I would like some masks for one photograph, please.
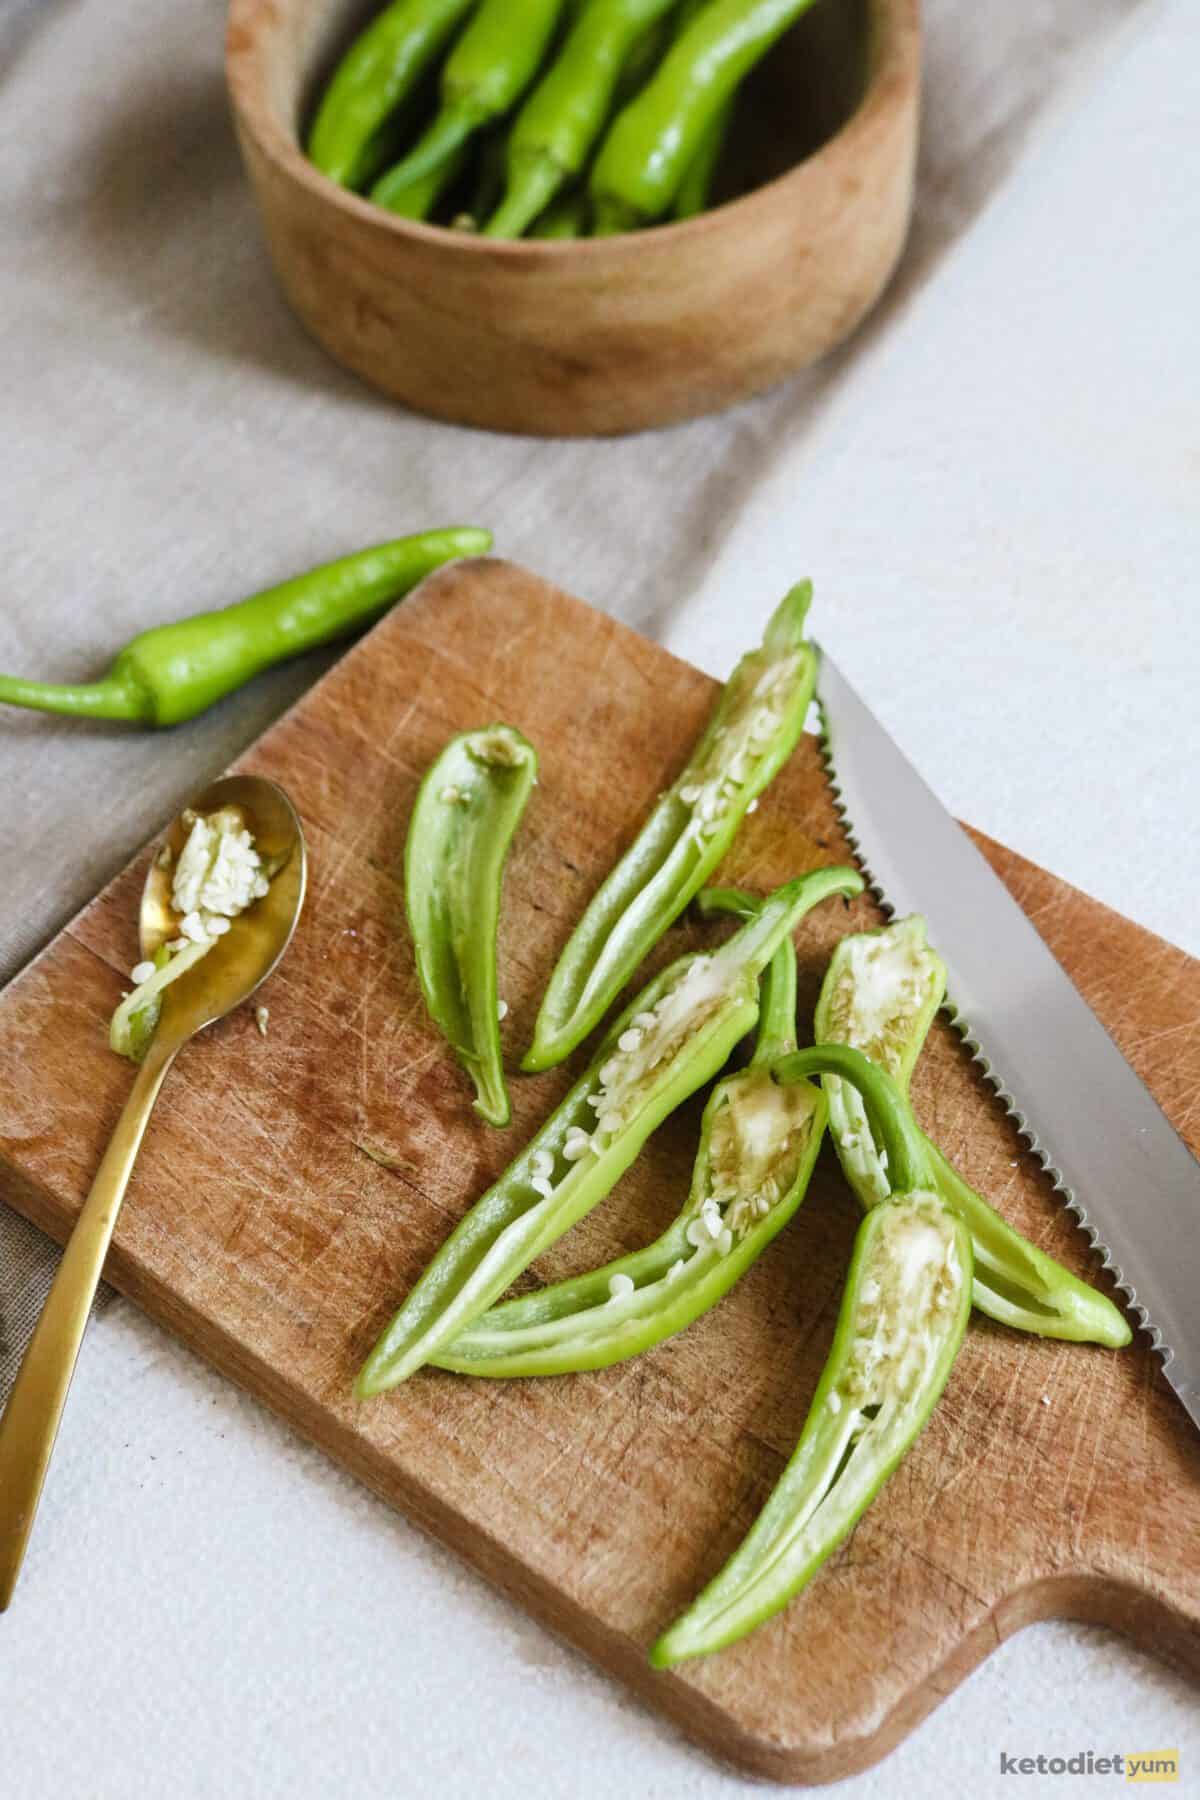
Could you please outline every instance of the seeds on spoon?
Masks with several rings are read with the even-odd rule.
[[[154,957],[137,963],[131,974],[136,985],[115,1010],[109,1031],[112,1050],[137,1062],[142,1061],[159,1020],[162,991],[195,965],[229,929],[233,919],[267,893],[271,874],[257,849],[240,808],[229,806],[204,816],[188,811],[182,816],[189,833],[175,863],[171,892],[172,908],[178,920],[178,935],[161,946]],[[173,857],[166,845],[156,859],[158,867],[169,868]]]

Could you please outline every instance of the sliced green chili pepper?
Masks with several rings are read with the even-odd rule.
[[[927,942],[924,918],[914,915],[880,929],[844,938],[837,947],[826,974],[815,1014],[815,1035],[820,1042],[851,1044],[883,1068],[906,1093],[912,1070],[945,993],[946,967]],[[986,1314],[1007,1325],[1043,1336],[1119,1347],[1131,1341],[1130,1327],[1116,1305],[1018,1233],[973,1189],[932,1143],[933,1184],[944,1202],[969,1225],[974,1245],[974,1303]],[[858,1096],[835,1079],[828,1082],[830,1128],[844,1172],[864,1208],[888,1196],[893,1185]]]
[[[452,738],[421,783],[410,823],[405,852],[405,900],[425,1004],[476,1086],[476,1109],[493,1125],[506,1126],[511,1114],[501,1061],[497,983],[497,931],[503,869],[508,849],[537,777],[537,755],[532,745],[512,725],[497,724]]]
[[[308,154],[316,166],[331,179],[351,188],[364,179],[376,158],[372,140],[396,107],[413,91],[419,79],[475,4],[475,0],[396,0],[368,24],[341,61],[325,91],[308,138]]]
[[[445,1348],[506,1289],[533,1260],[610,1191],[660,1121],[717,1071],[758,1016],[758,976],[803,914],[827,895],[858,892],[861,878],[848,869],[824,869],[779,888],[748,923],[715,953],[685,956],[651,982],[612,1027],[591,1064],[525,1150],[468,1213],[433,1260],[379,1340],[359,1376],[356,1390],[362,1398],[397,1384]]]
[[[683,1616],[654,1644],[649,1660],[660,1668],[728,1646],[779,1611],[808,1581],[845,1537],[921,1431],[948,1378],[967,1323],[971,1298],[972,1252],[969,1232],[931,1190],[932,1173],[925,1144],[899,1092],[879,1068],[848,1047],[819,1046],[786,1059],[774,1072],[779,1081],[835,1072],[861,1091],[896,1180],[897,1193],[868,1213],[859,1227],[833,1345],[795,1453],[760,1516],[739,1549]]]
[[[643,35],[676,4],[676,0],[588,0],[566,39],[563,47],[513,123],[508,146],[508,185],[504,200],[485,228],[488,237],[519,238],[568,180],[579,173],[608,116],[624,66]]]
[[[712,0],[680,34],[650,82],[617,117],[601,146],[590,178],[598,235],[628,230],[660,218],[668,211],[711,126],[749,71],[808,7],[813,0]]]
[[[743,657],[725,686],[686,768],[657,802],[639,836],[596,893],[562,953],[541,1004],[532,1045],[521,1066],[539,1071],[559,1063],[593,1028],[649,950],[707,880],[733,840],[747,808],[778,772],[801,736],[815,684],[817,658],[804,637],[804,621],[811,597],[811,583],[794,587],[770,619],[761,649]]]
[[[795,1050],[796,956],[790,936],[781,943],[762,978],[756,1046],[749,1068],[720,1081],[707,1102],[688,1200],[676,1221],[654,1244],[588,1273],[489,1309],[433,1359],[438,1366],[480,1376],[529,1376],[602,1368],[644,1351],[691,1324],[728,1291],[794,1213],[804,1197],[825,1125],[826,1102],[820,1089],[806,1082],[781,1086],[770,1079],[772,1063]]]
[[[464,142],[514,105],[536,74],[556,28],[564,0],[485,0],[447,58],[441,77],[441,110],[413,149],[393,170],[397,182],[414,182],[441,164]]]
[[[149,979],[156,984],[150,989],[148,983],[140,983],[122,1001],[115,1011],[110,1024],[110,1048],[138,1064],[144,1059],[160,1019],[162,1006],[161,990],[196,962],[209,949],[209,944],[194,944],[173,956],[167,945],[163,943],[152,958],[156,974]],[[156,979],[173,962],[172,975],[161,980]]]
[[[672,211],[675,219],[680,220],[700,215],[708,208],[711,192],[734,112],[736,96],[731,96],[706,128],[695,153],[686,170],[674,200]]]
[[[168,727],[191,718],[269,667],[365,626],[440,565],[454,558],[483,554],[491,547],[491,533],[470,527],[450,527],[388,542],[327,564],[228,607],[152,628],[139,634],[119,653],[105,678],[76,686],[43,683],[0,674],[0,702],[61,714]]]

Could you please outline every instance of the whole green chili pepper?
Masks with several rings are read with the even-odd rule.
[[[351,188],[367,177],[376,159],[373,139],[397,106],[411,93],[422,75],[475,4],[475,0],[396,0],[368,24],[341,61],[325,91],[309,135],[308,154],[316,166],[333,180]]]
[[[471,527],[449,527],[387,542],[327,564],[228,607],[148,629],[134,637],[117,656],[105,678],[83,685],[48,684],[0,674],[0,702],[58,714],[168,726],[190,719],[270,666],[364,627],[440,565],[454,558],[484,554],[491,546],[491,533]]]
[[[405,899],[421,986],[428,1009],[476,1086],[476,1111],[499,1127],[509,1123],[510,1109],[501,1060],[497,982],[497,930],[503,869],[508,849],[537,777],[537,755],[532,745],[512,725],[497,724],[453,737],[430,768],[418,790],[405,849]]]
[[[528,234],[532,240],[573,240],[587,235],[588,205],[586,192],[579,186],[562,192],[535,221]]]
[[[707,126],[694,155],[686,170],[674,200],[672,212],[675,219],[680,220],[700,215],[708,208],[712,187],[731,124],[736,96],[731,96]]]
[[[534,78],[556,28],[564,0],[485,0],[447,58],[441,77],[441,109],[411,152],[394,168],[397,182],[413,182],[433,170],[478,131],[509,110]]]
[[[793,1214],[804,1197],[823,1133],[827,1109],[822,1090],[806,1082],[782,1087],[771,1079],[771,1064],[795,1050],[796,956],[791,938],[784,938],[762,978],[757,1040],[750,1066],[717,1084],[706,1106],[688,1200],[674,1224],[653,1244],[590,1272],[489,1309],[431,1360],[441,1367],[483,1376],[531,1376],[605,1367],[646,1350],[694,1322],[729,1290]]]
[[[815,686],[816,657],[804,637],[804,620],[811,598],[811,583],[793,587],[770,619],[761,649],[743,657],[727,682],[685,769],[658,801],[638,837],[596,893],[562,953],[541,1004],[532,1045],[521,1066],[539,1071],[559,1063],[593,1028],[649,950],[707,880],[733,840],[747,808],[774,777],[799,741]]]
[[[946,966],[927,942],[924,918],[913,915],[880,929],[846,937],[839,944],[828,967],[815,1013],[815,1035],[820,1042],[850,1044],[883,1068],[906,1093],[912,1070],[946,990]],[[934,1145],[929,1145],[934,1185],[941,1198],[971,1228],[974,1250],[974,1304],[1005,1325],[1049,1337],[1121,1347],[1131,1340],[1130,1326],[1113,1302],[1081,1280],[1011,1227],[965,1180]],[[830,1128],[844,1172],[864,1208],[887,1198],[893,1184],[857,1094],[833,1078],[827,1082]]]
[[[834,1072],[861,1092],[888,1157],[897,1192],[868,1213],[859,1228],[832,1348],[795,1453],[760,1516],[739,1549],[683,1616],[654,1644],[649,1660],[660,1668],[728,1646],[780,1610],[807,1582],[845,1537],[921,1431],[948,1377],[970,1313],[972,1257],[969,1231],[931,1190],[932,1173],[925,1144],[897,1090],[880,1068],[846,1046],[818,1046],[777,1064],[775,1078],[781,1081]]]
[[[521,1155],[460,1222],[383,1333],[359,1375],[355,1390],[362,1398],[399,1383],[440,1352],[495,1300],[531,1262],[610,1191],[660,1121],[714,1074],[759,1015],[758,976],[801,917],[825,896],[858,891],[860,879],[853,870],[819,869],[775,891],[744,927],[715,953],[685,956],[652,981],[611,1028],[593,1061]]]
[[[503,190],[505,175],[505,141],[502,127],[485,134],[479,142],[470,196],[463,210],[453,221],[455,228],[477,232],[496,205]],[[468,143],[460,154],[469,155],[473,146]]]
[[[514,120],[508,143],[508,184],[504,200],[486,227],[486,235],[501,238],[519,238],[569,179],[579,173],[608,116],[623,68],[642,36],[676,4],[676,0],[589,0],[571,29],[561,50]]]
[[[711,0],[673,43],[654,77],[617,117],[601,146],[592,171],[591,185],[598,235],[627,230],[660,218],[668,211],[707,132],[746,75],[813,0]]]
[[[463,146],[454,156],[415,182],[396,182],[394,169],[388,171],[370,188],[369,197],[376,204],[398,216],[424,222],[443,194],[463,171],[467,158],[467,147]]]

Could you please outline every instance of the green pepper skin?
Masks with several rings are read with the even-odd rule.
[[[589,0],[571,29],[561,50],[520,111],[509,134],[506,195],[485,229],[488,237],[519,238],[570,178],[582,170],[589,151],[604,126],[626,64],[642,36],[668,13],[677,0]]]
[[[357,186],[367,175],[374,158],[372,140],[393,111],[408,96],[473,6],[476,0],[397,0],[370,22],[340,62],[325,91],[309,135],[308,154],[313,163],[332,180],[348,187]]]
[[[1009,1225],[968,1183],[937,1147],[931,1144],[935,1186],[941,1198],[969,1227],[973,1240],[975,1268],[974,1305],[991,1318],[1012,1328],[1048,1338],[1120,1348],[1129,1344],[1133,1333],[1123,1314],[1110,1299],[1083,1281]]]
[[[884,1068],[906,1094],[913,1068],[946,990],[946,966],[927,943],[925,920],[918,914],[874,931],[847,937],[839,944],[826,973],[815,1014],[814,1033],[819,1041],[853,1043]],[[974,1250],[974,1305],[1004,1325],[1047,1337],[1119,1348],[1131,1342],[1131,1329],[1119,1309],[1105,1296],[1081,1280],[1011,1227],[968,1183],[936,1147],[929,1144],[934,1185],[944,1202],[970,1226]],[[860,1105],[835,1079],[828,1083],[830,1129],[846,1179],[866,1209],[888,1196],[892,1187]],[[879,1032],[863,1031],[853,1014],[856,981],[862,987],[853,963],[872,956],[908,962],[918,994],[892,1004]]]
[[[802,915],[827,895],[857,891],[861,879],[850,869],[820,870],[778,889],[735,937],[710,956],[685,956],[650,983],[611,1028],[595,1058],[529,1145],[459,1223],[383,1333],[359,1375],[355,1390],[361,1399],[396,1385],[440,1352],[497,1299],[531,1262],[610,1191],[659,1122],[716,1072],[759,1016],[757,977]],[[602,1098],[614,1063],[638,1055],[619,1041],[662,1002],[673,1012],[673,1032],[654,1064],[625,1093],[625,1108],[614,1128],[606,1127]],[[595,1138],[595,1146],[577,1157],[566,1153],[572,1137]],[[686,981],[702,998],[669,1002]]]
[[[535,221],[527,235],[531,240],[550,241],[573,241],[587,235],[588,217],[588,203],[586,193],[580,188],[571,188],[559,194],[556,198]]]
[[[801,735],[815,686],[817,662],[812,646],[804,639],[804,621],[811,598],[811,583],[793,588],[772,616],[761,648],[743,657],[728,680],[686,768],[658,801],[638,837],[595,894],[562,953],[546,990],[523,1068],[537,1072],[561,1062],[597,1024],[644,957],[707,880],[735,838],[745,812],[788,759]],[[776,684],[764,699],[756,691],[763,681]]]
[[[688,165],[672,205],[672,215],[678,221],[701,215],[708,208],[712,187],[729,132],[735,107],[736,96],[730,97],[705,129],[696,152]]]
[[[405,900],[421,987],[427,1008],[476,1086],[475,1109],[492,1125],[507,1126],[511,1111],[503,1074],[498,1023],[497,936],[502,879],[507,852],[537,778],[537,754],[528,740],[512,726],[499,723],[452,738],[426,774],[415,801],[405,849]]]
[[[441,109],[413,149],[394,168],[396,182],[409,183],[423,178],[490,122],[508,112],[535,77],[555,31],[563,6],[563,0],[485,0],[450,53],[441,76]]]
[[[750,70],[811,4],[813,0],[711,0],[686,27],[666,55],[655,76],[617,117],[601,146],[592,170],[591,187],[599,235],[630,230],[663,217],[669,210],[709,130]]]
[[[894,1196],[868,1213],[859,1227],[833,1345],[796,1450],[761,1514],[740,1547],[687,1611],[651,1648],[650,1662],[661,1669],[735,1643],[781,1610],[807,1583],[847,1536],[922,1430],[945,1385],[964,1333],[971,1305],[971,1245],[968,1230],[927,1192]],[[945,1267],[946,1290],[936,1311],[908,1322],[912,1331],[923,1331],[932,1348],[911,1393],[898,1397],[867,1387],[865,1404],[881,1406],[877,1417],[864,1419],[854,1393],[854,1353],[868,1342],[872,1308],[864,1298],[868,1281],[876,1281],[884,1235],[912,1218],[922,1229],[930,1220],[930,1208],[939,1208],[953,1252]]]
[[[447,527],[384,543],[322,566],[226,608],[154,627],[138,635],[117,655],[107,676],[94,683],[70,687],[0,675],[0,701],[46,712],[167,727],[192,718],[269,667],[364,627],[442,564],[457,557],[482,555],[491,547],[491,533],[471,527]]]
[[[695,1227],[707,1198],[714,1193],[711,1145],[719,1113],[754,1085],[770,1080],[770,1061],[795,1049],[796,957],[790,937],[781,944],[763,976],[756,1048],[749,1068],[717,1084],[706,1105],[687,1205],[669,1229],[653,1244],[598,1269],[489,1309],[432,1360],[441,1367],[464,1373],[492,1377],[552,1375],[606,1367],[645,1351],[690,1325],[723,1297],[792,1216],[804,1198],[823,1134],[827,1108],[822,1090],[803,1083],[811,1104],[805,1139],[785,1192],[773,1201],[768,1212],[725,1247]],[[614,1295],[612,1283],[633,1282],[632,1292]],[[734,1202],[724,1200],[724,1218],[728,1218]]]

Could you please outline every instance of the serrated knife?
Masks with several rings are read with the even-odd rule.
[[[1128,1298],[1131,1309],[1164,1359],[1165,1375],[1194,1421],[1200,1426],[1200,1166],[1001,880],[823,651],[818,685],[826,760],[836,803],[865,877],[890,913],[923,913],[931,939],[950,969],[948,1007],[983,1070]]]

